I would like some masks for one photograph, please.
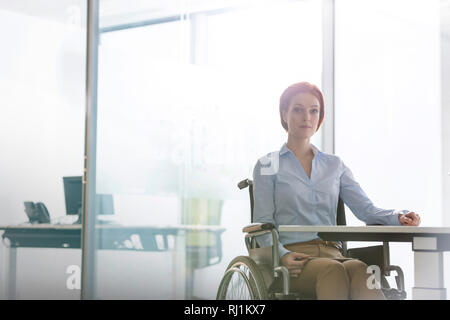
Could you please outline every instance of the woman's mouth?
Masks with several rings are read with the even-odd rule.
[[[313,127],[307,126],[299,126],[302,128],[311,128]]]

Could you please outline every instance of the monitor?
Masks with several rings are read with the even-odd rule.
[[[111,194],[96,194],[96,214],[99,215],[114,215],[113,197]]]
[[[82,176],[75,176],[73,177],[63,177],[64,188],[65,200],[66,210],[66,214],[71,215],[80,214],[82,206]]]
[[[75,214],[81,214],[82,202],[82,176],[75,176],[73,177],[63,177],[66,210],[66,214],[70,215]],[[114,213],[113,196],[110,194],[96,194],[96,204],[95,206],[97,215],[113,215]]]

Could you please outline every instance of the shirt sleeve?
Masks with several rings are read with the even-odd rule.
[[[263,166],[259,160],[254,168],[253,175],[253,193],[254,199],[253,222],[262,223],[273,223],[277,229],[278,227],[274,220],[275,209],[274,192],[275,178],[275,174],[260,169],[265,169],[266,165]],[[256,238],[258,243],[262,247],[272,246],[272,234],[265,234]],[[278,251],[280,259],[284,255],[290,252],[278,241]]]
[[[401,225],[398,219],[398,214],[406,213],[410,211],[408,210],[382,209],[375,206],[360,186],[358,182],[356,182],[352,173],[348,167],[341,161],[341,165],[343,170],[340,179],[340,196],[343,201],[350,209],[358,219],[364,222],[368,225],[378,224],[385,225]]]

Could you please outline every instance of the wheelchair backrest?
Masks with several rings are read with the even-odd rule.
[[[253,214],[254,208],[253,186],[253,181],[249,179],[245,179],[238,183],[238,185],[239,189],[243,189],[247,187],[249,188],[250,203],[251,209],[251,223],[255,222],[254,221],[253,218],[254,218]],[[339,197],[338,201],[337,214],[336,224],[346,226],[345,208],[344,204],[341,198]]]

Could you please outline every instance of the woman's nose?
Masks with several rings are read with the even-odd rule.
[[[305,112],[304,115],[304,119],[306,120],[310,120],[311,114],[310,116],[309,112]]]

